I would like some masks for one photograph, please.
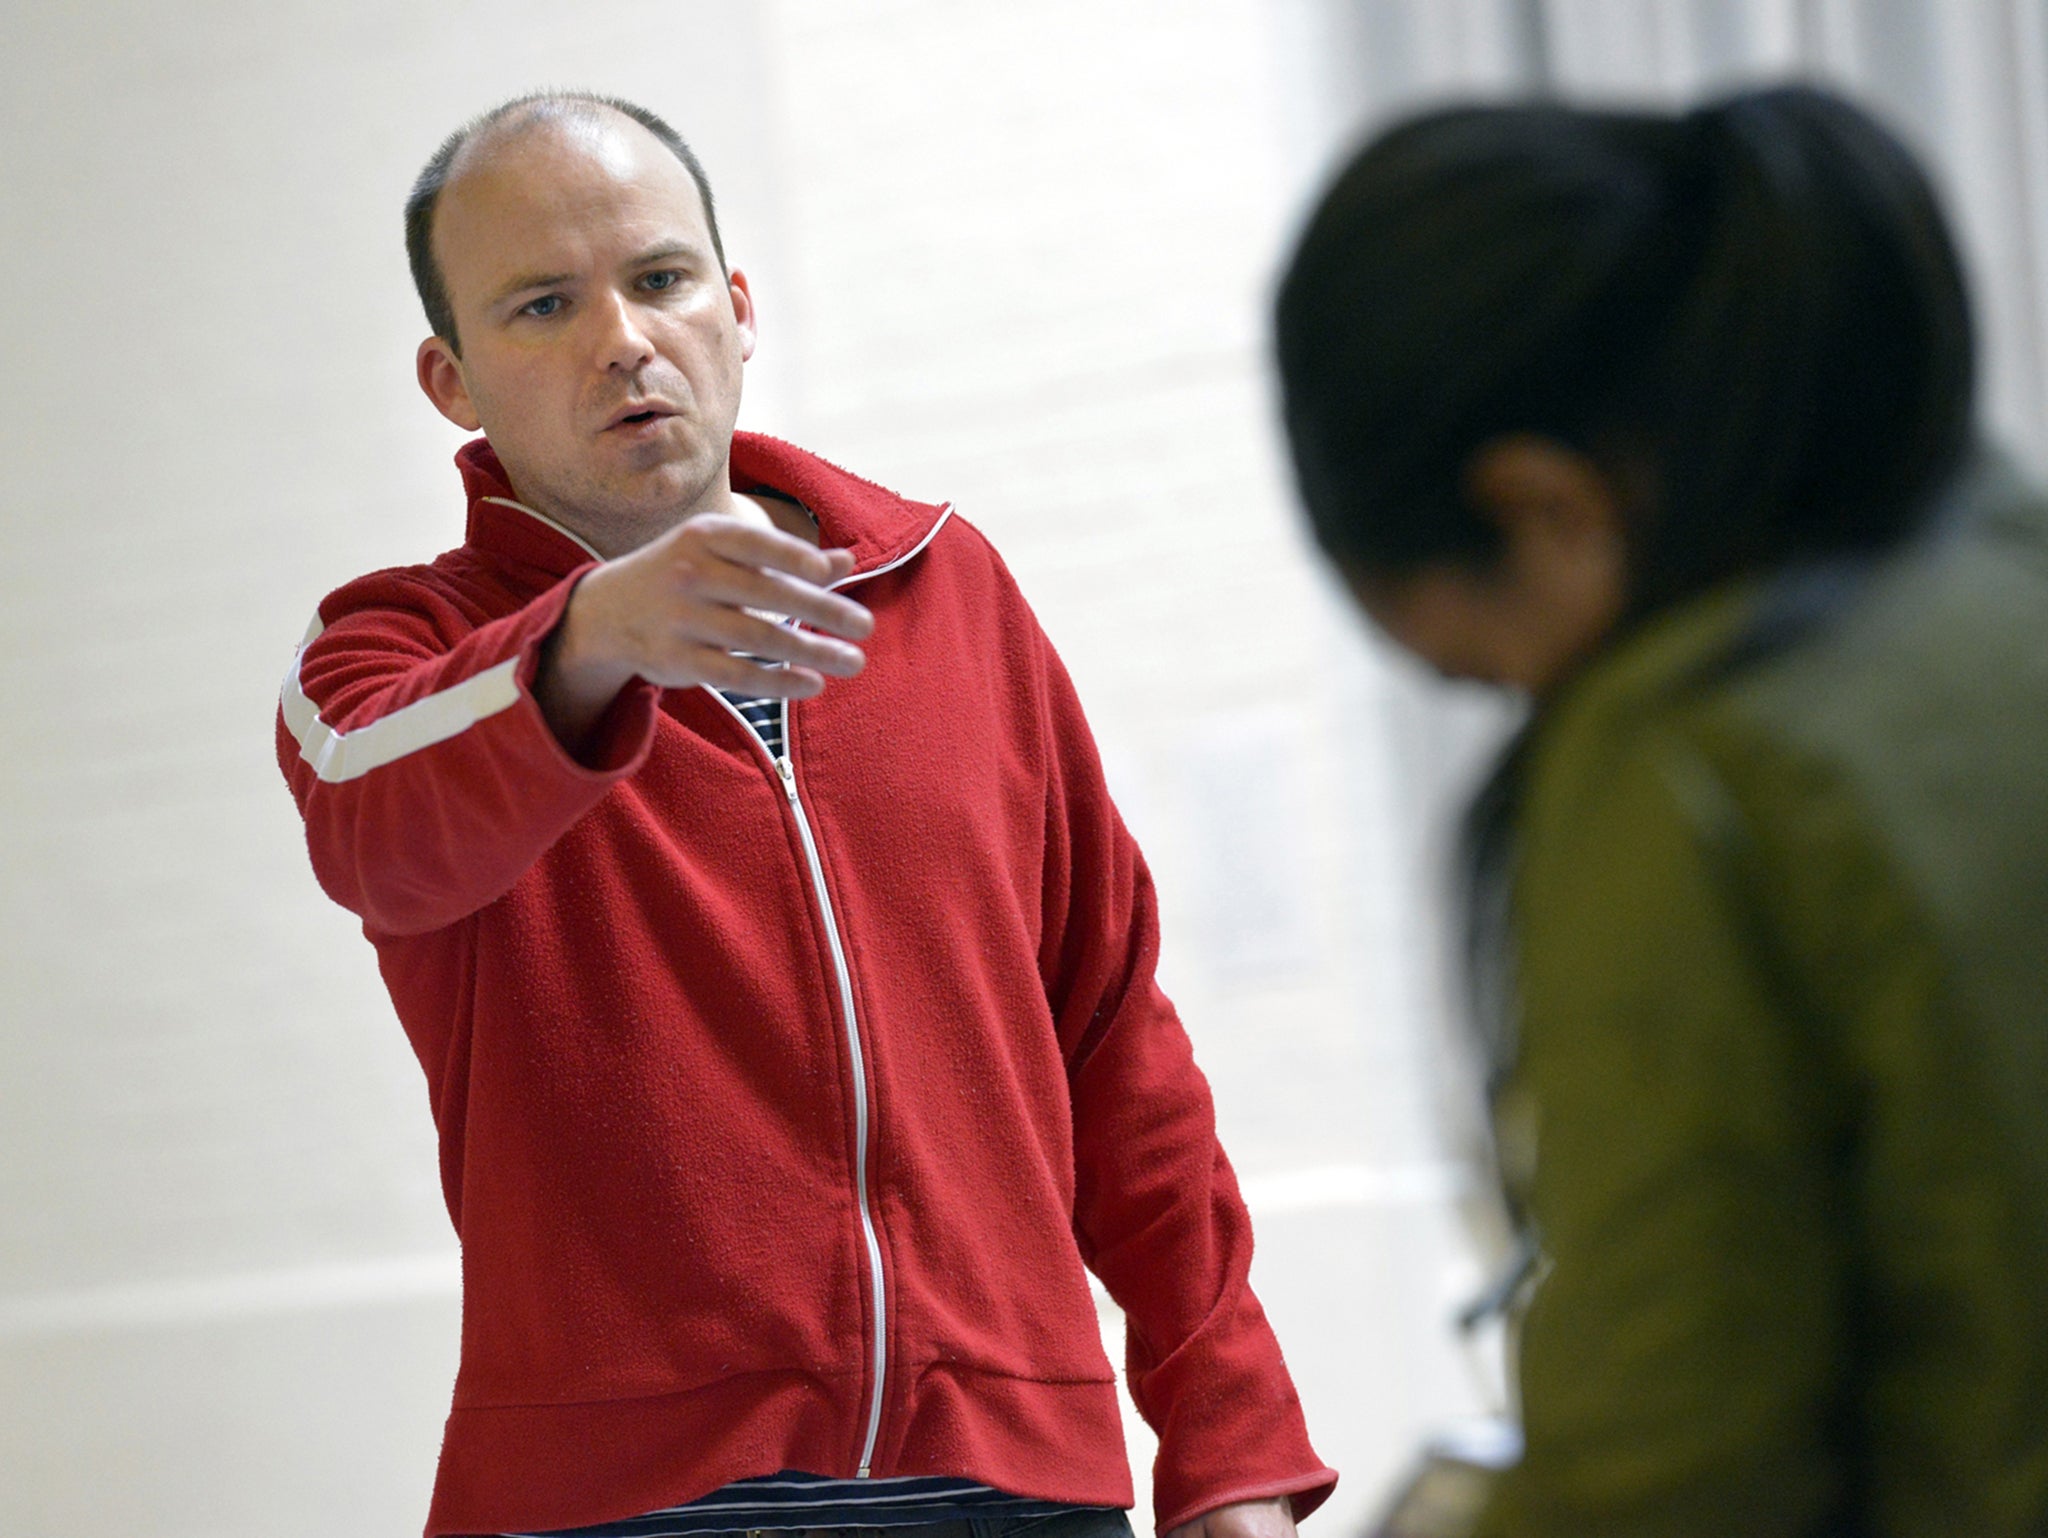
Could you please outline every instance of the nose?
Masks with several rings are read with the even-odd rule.
[[[654,348],[642,327],[637,308],[629,295],[613,293],[599,309],[601,321],[597,361],[602,368],[635,373],[654,359]]]

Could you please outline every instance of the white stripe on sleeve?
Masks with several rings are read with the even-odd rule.
[[[356,730],[341,732],[326,724],[300,685],[300,663],[305,650],[324,628],[317,614],[291,664],[281,692],[281,712],[304,757],[322,782],[347,782],[453,737],[477,723],[517,703],[520,691],[515,677],[520,659],[516,656],[437,693],[422,698]]]

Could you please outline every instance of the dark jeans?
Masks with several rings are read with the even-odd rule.
[[[965,1526],[971,1530],[971,1538],[1134,1538],[1126,1512],[1116,1508],[1090,1508],[1049,1517],[993,1518],[945,1526]],[[897,1530],[901,1538],[914,1538],[910,1530]]]
[[[1115,1508],[1091,1508],[1052,1516],[1002,1517],[888,1527],[812,1528],[785,1538],[1134,1538],[1126,1512]]]

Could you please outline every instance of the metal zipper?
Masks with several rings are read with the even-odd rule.
[[[887,1364],[887,1314],[883,1258],[869,1200],[867,1172],[871,1116],[866,1084],[864,1052],[845,951],[825,881],[821,856],[796,784],[791,754],[790,701],[781,701],[782,751],[775,764],[795,817],[826,926],[838,982],[855,1088],[856,1130],[856,1196],[863,1237],[868,1252],[874,1328],[873,1381],[868,1418],[856,1477],[869,1478],[882,1416]],[[945,504],[931,527],[915,545],[893,560],[868,571],[852,573],[830,585],[834,591],[897,569],[923,551],[953,514],[952,504]]]
[[[856,1166],[855,1173],[857,1208],[868,1256],[874,1326],[873,1383],[868,1416],[856,1477],[869,1479],[882,1416],[888,1350],[886,1294],[882,1252],[869,1198],[867,1173],[871,1116],[865,1076],[865,1054],[857,1017],[849,967],[815,836],[796,784],[790,751],[790,702],[784,698],[780,708],[784,752],[772,760],[795,819],[809,867],[813,887],[824,917],[846,1029],[855,1093]],[[833,591],[897,569],[923,551],[953,514],[952,504],[944,504],[931,529],[910,549],[880,567],[851,574],[830,585]],[[759,735],[721,692],[705,684],[708,693],[747,726],[748,735],[758,743]]]
[[[818,846],[795,782],[793,763],[788,754],[789,732],[787,700],[782,703],[784,754],[774,761],[800,833],[815,891],[824,916],[846,1029],[855,1094],[856,1165],[855,1180],[858,1210],[869,1262],[874,1325],[873,1387],[856,1477],[869,1478],[882,1415],[887,1356],[887,1323],[883,1258],[869,1200],[867,1172],[870,1120],[863,1045],[856,1014],[849,967],[826,883]]]

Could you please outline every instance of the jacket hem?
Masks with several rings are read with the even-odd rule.
[[[739,1479],[791,1469],[854,1478],[865,1409],[859,1383],[792,1370],[738,1373],[697,1388],[636,1398],[557,1404],[456,1408],[448,1418],[426,1538],[566,1528],[618,1520],[685,1503]],[[929,1474],[972,1478],[1008,1493],[1080,1505],[1130,1507],[1134,1501],[1113,1382],[1065,1383],[997,1376],[948,1362],[923,1369],[903,1401],[893,1395],[872,1469],[874,1477]]]

